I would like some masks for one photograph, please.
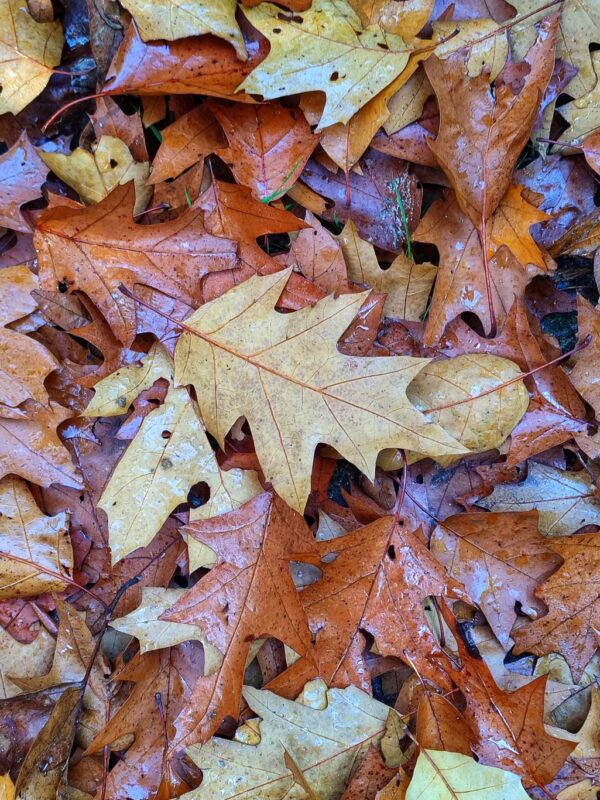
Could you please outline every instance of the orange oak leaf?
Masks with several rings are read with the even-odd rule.
[[[463,583],[472,600],[477,602],[498,639],[504,647],[509,647],[511,631],[517,617],[515,606],[519,602],[524,613],[536,616],[544,610],[534,593],[539,583],[559,567],[561,561],[548,541],[538,530],[538,512],[468,513],[450,516],[433,531],[430,547],[433,554],[447,570],[450,576]]]
[[[236,510],[211,519],[199,520],[182,529],[215,551],[218,564],[187,592],[161,619],[198,625],[205,630],[208,642],[221,652],[224,661],[214,674],[199,679],[189,701],[176,722],[176,735],[170,747],[181,748],[184,744],[208,739],[226,716],[237,717],[241,694],[245,664],[253,640],[271,636],[283,641],[309,660],[314,657],[310,633],[299,595],[292,581],[289,565],[292,552],[298,547],[314,553],[314,543],[304,519],[275,495],[263,493]]]
[[[222,127],[228,141],[228,147],[218,154],[230,167],[237,181],[251,189],[254,195],[264,201],[276,199],[294,184],[319,141],[319,136],[313,133],[301,112],[296,109],[289,109],[276,102],[263,105],[236,105],[229,107],[212,103],[211,109]]]
[[[415,736],[421,749],[448,751],[471,756],[471,742],[472,734],[461,712],[443,695],[435,693],[424,687],[417,709],[417,716]]]
[[[513,692],[502,691],[497,685],[487,665],[473,644],[467,647],[462,637],[469,635],[445,613],[446,620],[454,631],[462,667],[449,669],[452,679],[466,700],[465,719],[474,734],[473,749],[482,763],[511,771],[521,775],[525,786],[543,787],[553,779],[575,746],[575,742],[557,738],[547,733],[544,727],[544,695],[547,675],[540,676]]]
[[[76,209],[60,206],[49,209],[38,221],[34,241],[38,254],[42,287],[54,290],[65,286],[69,291],[82,290],[93,300],[121,342],[129,345],[135,336],[135,303],[118,289],[121,283],[131,290],[138,284],[149,286],[194,305],[200,301],[200,278],[209,271],[233,268],[236,262],[236,242],[209,234],[202,223],[202,211],[189,207],[177,218],[161,224],[151,225],[136,224],[133,215],[134,193],[133,182],[115,190],[103,201],[91,207]]]
[[[517,652],[529,651],[539,655],[555,652],[561,653],[571,668],[574,682],[578,682],[586,665],[598,647],[600,624],[600,592],[598,576],[600,571],[600,534],[582,534],[548,539],[548,546],[564,561],[563,565],[536,590],[536,595],[548,605],[548,614],[525,626],[515,633]]]

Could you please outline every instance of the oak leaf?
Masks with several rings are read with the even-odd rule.
[[[548,546],[563,560],[564,564],[537,589],[536,595],[547,604],[549,610],[547,614],[519,629],[515,634],[516,652],[526,651],[541,655],[551,652],[558,652],[564,656],[572,671],[574,681],[578,682],[586,665],[598,647],[598,631],[600,627],[600,595],[597,576],[600,565],[600,536],[596,534],[582,534],[575,536],[559,537],[548,541]]]
[[[483,514],[469,513],[450,516],[433,531],[430,544],[431,552],[446,569],[451,577],[464,584],[469,595],[479,605],[496,636],[504,647],[509,647],[512,627],[517,619],[515,607],[517,602],[524,613],[534,617],[545,611],[535,594],[536,587],[562,563],[554,551],[553,543],[545,539],[538,530],[538,515],[536,511]]]
[[[56,66],[60,61],[63,43],[62,25],[58,22],[37,23],[29,13],[25,0],[3,0],[0,4],[0,18],[2,31],[0,41],[0,115],[8,112],[16,115],[41,93],[46,86]]]
[[[521,482],[496,485],[490,495],[477,500],[477,504],[491,511],[523,511],[538,510],[540,531],[547,536],[556,536],[573,533],[583,526],[591,524],[600,525],[600,504],[590,480],[585,472],[562,471],[550,466],[533,461],[529,463],[527,478]]]
[[[57,434],[57,427],[67,418],[72,417],[72,412],[51,401],[48,407],[27,408],[24,418],[0,418],[0,477],[12,473],[42,486],[49,486],[55,483],[74,488],[81,488],[83,484],[78,471],[74,465],[70,455]]]
[[[307,210],[305,220],[311,227],[300,231],[292,242],[288,254],[282,259],[286,265],[299,267],[303,274],[325,292],[329,294],[335,294],[347,288],[348,280],[346,265],[343,252],[339,242],[320,222],[318,218]]]
[[[406,800],[510,800],[525,800],[528,796],[524,789],[518,776],[507,770],[482,765],[469,756],[460,753],[426,750],[419,755],[413,776],[406,793]]]
[[[346,0],[313,0],[311,7],[300,15],[282,15],[278,6],[264,2],[258,7],[244,10],[244,14],[253,26],[269,39],[271,48],[268,56],[238,87],[249,93],[261,94],[266,100],[307,91],[323,91],[326,95],[326,102],[317,130],[339,122],[346,123],[361,107],[402,73],[407,65],[411,49],[399,35],[386,33],[378,27],[363,29],[358,17]]]
[[[152,170],[148,183],[153,184],[178,176],[205,156],[224,147],[225,141],[219,126],[207,104],[202,104],[183,115],[161,131],[162,140],[152,163]]]
[[[225,716],[237,716],[246,661],[252,640],[272,636],[287,644],[300,654],[312,660],[312,646],[305,614],[290,574],[289,562],[295,549],[314,551],[313,540],[303,518],[275,496],[265,492],[240,508],[218,517],[192,523],[183,529],[216,552],[217,565],[160,618],[173,622],[197,625],[204,629],[208,642],[223,655],[223,663],[214,674],[201,678],[196,685],[189,703],[176,722],[177,733],[172,746],[179,747],[191,741],[205,740],[216,731]]]
[[[495,211],[510,184],[514,166],[531,132],[539,103],[552,73],[557,23],[557,17],[542,20],[538,38],[524,59],[530,70],[520,83],[511,84],[509,75],[499,74],[494,92],[485,73],[471,79],[468,74],[467,62],[468,51],[460,50],[443,60],[434,55],[425,62],[425,70],[437,96],[440,107],[440,128],[437,138],[430,146],[456,192],[458,202],[474,226],[482,226]]]
[[[80,146],[68,154],[39,151],[42,160],[56,175],[75,190],[86,205],[95,204],[106,198],[116,187],[133,181],[136,189],[136,202],[134,208],[134,214],[144,210],[151,195],[151,190],[145,186],[149,173],[149,163],[135,161],[128,147],[120,138],[104,135],[94,145],[91,152]]]
[[[47,176],[48,169],[29,140],[27,134],[23,132],[16,143],[0,157],[0,180],[1,184],[0,199],[0,225],[9,229],[30,233],[32,227],[22,214],[21,206],[26,203],[42,196],[41,187]]]
[[[136,655],[115,674],[115,680],[134,683],[131,694],[89,746],[87,752],[96,753],[125,736],[133,734],[135,738],[125,755],[110,772],[107,782],[107,791],[114,800],[128,800],[134,795],[141,800],[154,800],[163,782],[164,797],[176,797],[190,787],[177,776],[175,769],[175,753],[167,751],[169,742],[165,738],[165,725],[168,734],[181,710],[189,703],[193,685],[204,672],[203,648],[196,642],[189,642],[172,648]]]
[[[111,627],[121,632],[136,637],[140,645],[140,653],[144,653],[175,646],[188,641],[198,641],[202,644],[204,652],[204,674],[210,674],[221,665],[220,653],[208,643],[203,630],[198,626],[161,620],[160,616],[178,601],[185,592],[185,589],[165,589],[158,587],[144,587],[142,591],[141,603],[138,608],[123,617],[111,620]]]
[[[248,704],[261,719],[239,729],[234,740],[214,738],[202,745],[192,745],[187,752],[204,773],[203,787],[189,794],[189,799],[221,797],[226,800],[241,792],[253,796],[262,796],[267,792],[275,800],[290,796],[305,796],[304,789],[296,789],[294,775],[285,762],[285,752],[289,753],[317,797],[340,797],[356,763],[371,745],[376,746],[385,734],[388,717],[397,713],[353,686],[343,690],[326,688],[322,682],[307,688],[319,703],[313,708],[305,702],[295,702],[279,697],[269,691],[245,687],[244,696]]]
[[[513,692],[505,692],[498,687],[489,669],[475,647],[468,650],[455,623],[454,631],[462,664],[462,669],[450,667],[448,672],[466,700],[465,719],[474,734],[473,749],[482,763],[508,769],[522,777],[525,786],[544,786],[551,781],[575,746],[573,741],[557,738],[546,732],[543,721],[544,711],[544,695],[547,676],[538,677]]]
[[[492,256],[497,248],[503,245],[507,246],[518,261],[525,267],[532,265],[543,271],[547,271],[547,264],[543,254],[530,232],[531,226],[551,219],[550,215],[537,209],[523,198],[523,187],[514,184],[509,186],[494,214],[490,232],[490,239],[496,248],[490,248],[489,256]]]
[[[64,683],[80,683],[86,674],[90,661],[95,653],[95,643],[82,615],[70,604],[56,596],[55,600],[59,618],[59,627],[55,652],[50,670],[39,677],[11,675],[11,680],[24,691],[35,692]],[[105,679],[106,669],[103,656],[97,653],[92,665],[89,679],[84,691],[77,735],[83,746],[87,745],[106,722],[110,706],[110,695]]]
[[[49,374],[59,367],[57,359],[40,343],[22,333],[5,327],[36,309],[37,304],[30,293],[37,288],[38,280],[25,264],[6,268],[0,271],[0,411],[4,407],[4,414],[9,415],[10,411],[28,400],[44,405],[48,403],[48,393],[44,383]]]
[[[133,15],[143,40],[174,40],[197,35],[210,34],[223,39],[233,45],[239,58],[246,59],[246,51],[242,35],[235,19],[236,4],[234,0],[183,0],[124,0],[123,5]]]
[[[379,790],[383,789],[396,774],[397,770],[387,766],[379,750],[371,745],[357,767],[343,793],[340,800],[362,800],[366,797],[373,798]]]
[[[0,663],[0,699],[10,698],[21,694],[21,690],[11,680],[11,674],[18,674],[26,662],[29,672],[36,673],[49,669],[55,647],[55,641],[46,630],[39,631],[34,641],[26,644],[18,641],[0,625],[0,650],[1,654]]]
[[[294,184],[319,141],[319,136],[314,134],[299,110],[286,108],[278,103],[251,106],[239,104],[229,107],[213,103],[210,107],[222,127],[228,142],[228,148],[220,150],[219,155],[230,167],[238,182],[250,188],[255,196],[265,202],[275,200]]]
[[[68,578],[73,566],[73,552],[68,536],[68,514],[63,512],[54,516],[47,516],[40,511],[25,482],[10,475],[0,482],[0,583],[0,599],[34,596],[46,592],[64,590],[68,586],[61,578],[61,574]],[[29,563],[13,560],[13,555]]]
[[[423,677],[437,685],[448,688],[448,679],[436,659],[443,655],[427,621],[423,607],[426,597],[450,594],[456,597],[465,596],[457,582],[449,579],[445,571],[428,551],[421,531],[409,530],[407,521],[385,516],[365,527],[318,545],[322,558],[333,551],[337,556],[333,561],[318,564],[324,577],[301,591],[301,598],[314,637],[319,674],[332,686],[345,686],[351,683],[370,689],[370,676],[363,652],[366,646],[363,631],[371,634],[381,655],[398,657],[414,667]],[[294,673],[308,666],[297,661],[291,668]]]
[[[463,716],[447,697],[432,691],[423,683],[423,691],[417,707],[417,713],[415,737],[422,749],[460,753],[470,756],[472,751],[470,746],[472,734]]]
[[[212,270],[233,268],[236,262],[236,245],[233,241],[207,234],[202,223],[202,211],[189,207],[176,219],[156,225],[137,225],[133,217],[134,191],[131,183],[114,190],[105,200],[89,208],[75,209],[59,206],[48,210],[39,218],[34,240],[39,260],[41,286],[53,290],[65,284],[70,291],[83,290],[98,307],[120,341],[129,345],[135,336],[135,303],[118,289],[122,284],[131,290],[140,283],[192,304],[199,301],[200,277]]]
[[[600,414],[600,377],[597,373],[596,367],[599,362],[600,354],[600,312],[591,305],[582,295],[578,295],[577,303],[579,334],[582,339],[591,334],[591,340],[588,346],[575,356],[575,365],[569,374],[569,378],[573,385],[594,409],[596,414]]]
[[[438,269],[431,263],[414,264],[404,253],[399,254],[385,270],[380,267],[372,244],[360,238],[354,222],[350,219],[338,237],[340,241],[348,270],[348,277],[355,282],[369,286],[372,290],[387,294],[383,311],[385,315],[411,321],[419,321],[425,311],[433,282]]]
[[[483,452],[500,446],[522,418],[529,404],[529,395],[523,380],[519,380],[521,373],[517,365],[507,359],[486,354],[465,354],[449,359],[440,359],[425,366],[408,387],[407,395],[413,404],[433,421],[473,452]]]
[[[273,309],[288,279],[289,271],[263,277],[254,277],[203,307],[186,320],[186,329],[177,343],[175,358],[176,384],[193,384],[207,429],[221,442],[240,415],[248,419],[263,472],[279,494],[296,510],[303,511],[310,489],[310,477],[315,447],[322,442],[330,445],[369,476],[373,476],[378,452],[386,447],[404,447],[435,456],[462,452],[460,446],[438,426],[427,421],[403,396],[404,390],[425,364],[423,360],[399,357],[383,359],[346,357],[336,352],[336,343],[364,302],[364,295],[344,295],[336,299],[330,297],[291,315],[278,315]],[[243,396],[232,388],[244,385]],[[309,364],[303,359],[306,352],[312,353]]]
[[[112,63],[106,78],[105,90],[111,94],[137,94],[143,96],[154,96],[164,94],[201,94],[252,102],[251,98],[235,92],[240,83],[266,55],[267,45],[265,40],[246,42],[247,60],[241,61],[232,47],[224,41],[212,36],[190,37],[172,42],[143,42],[135,25],[130,25]]]

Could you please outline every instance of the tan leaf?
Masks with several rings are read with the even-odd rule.
[[[591,334],[591,340],[587,347],[575,356],[575,365],[569,374],[569,378],[573,385],[594,409],[596,414],[600,416],[600,376],[597,368],[600,361],[600,311],[592,306],[582,295],[578,294],[577,303],[579,334],[581,340]]]
[[[40,630],[33,642],[25,644],[18,641],[0,626],[0,699],[10,698],[19,695],[22,691],[11,679],[11,674],[18,674],[23,668],[23,664],[27,664],[28,673],[39,673],[49,669],[51,664],[56,642],[45,629]],[[0,790],[0,800],[2,795]]]
[[[270,40],[271,48],[266,59],[254,69],[238,88],[247,92],[260,94],[267,99],[308,91],[325,91],[327,100],[317,131],[338,122],[347,123],[354,113],[395,79],[405,68],[408,62],[410,49],[399,35],[385,33],[379,28],[362,29],[360,20],[346,0],[313,0],[311,7],[300,15],[284,16],[276,5],[268,3],[243,11],[249,22]]]
[[[350,280],[366,285],[375,291],[387,294],[384,309],[384,315],[412,321],[419,321],[425,311],[431,288],[438,269],[432,263],[415,264],[403,254],[398,255],[387,269],[381,269],[377,260],[373,245],[361,239],[353,222],[349,219],[339,236]]]
[[[529,463],[527,477],[523,482],[497,485],[489,496],[477,500],[477,504],[492,511],[527,511],[537,509],[539,513],[539,525],[541,532],[547,536],[558,536],[571,533],[588,524],[600,525],[600,505],[589,477],[586,472],[562,471],[550,466],[533,461]]]
[[[38,96],[46,86],[53,72],[52,68],[60,62],[63,43],[62,25],[58,22],[37,23],[30,15],[25,0],[1,0],[0,5],[0,84],[0,115],[9,112],[16,115]]]
[[[234,46],[239,58],[246,59],[246,50],[240,29],[235,20],[236,0],[125,0],[122,4],[134,17],[142,37],[146,41],[165,39],[170,41],[187,37],[208,34],[224,39]]]
[[[73,567],[73,552],[68,536],[68,515],[65,511],[55,516],[47,516],[40,511],[24,481],[9,475],[0,482],[0,579],[0,599],[33,596],[47,592],[64,590],[69,585],[60,579],[61,575],[68,576]],[[14,560],[12,556],[27,560],[27,564]],[[55,574],[49,574],[39,569],[38,565]]]
[[[255,276],[202,307],[186,320],[186,330],[177,343],[175,358],[176,383],[193,384],[207,429],[222,443],[226,434],[241,415],[248,419],[264,475],[292,508],[303,511],[310,489],[310,478],[314,451],[318,443],[328,443],[372,478],[378,451],[391,446],[407,447],[436,456],[461,452],[461,447],[436,424],[428,423],[402,395],[405,388],[424,365],[424,360],[398,357],[384,359],[343,356],[336,351],[336,342],[363,304],[365,295],[357,294],[325,298],[312,307],[290,314],[279,314],[273,309],[290,275],[289,271],[263,277]]]
[[[498,447],[504,441],[526,412],[529,404],[529,394],[522,380],[513,380],[522,374],[519,367],[508,359],[487,354],[465,354],[449,359],[443,359],[427,364],[408,386],[407,395],[413,404],[471,451],[482,452]],[[484,394],[495,387],[502,387],[488,394]]]

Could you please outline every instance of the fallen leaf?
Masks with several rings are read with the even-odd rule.
[[[300,231],[292,243],[289,252],[285,258],[285,263],[291,266],[297,265],[304,275],[328,294],[335,294],[347,287],[348,277],[343,249],[338,241],[319,221],[311,212],[307,210],[305,220],[311,227]]]
[[[207,155],[225,147],[225,140],[214,117],[207,104],[201,104],[180,117],[161,131],[162,140],[152,163],[152,169],[148,182],[155,185],[162,181],[176,177]]]
[[[245,59],[246,51],[241,32],[235,20],[235,0],[212,0],[208,3],[201,0],[151,0],[124,0],[123,5],[133,16],[144,41],[165,39],[169,41],[204,34],[210,34],[223,39],[233,45],[239,58]]]
[[[217,300],[202,307],[186,320],[186,328],[177,345],[175,359],[176,384],[193,384],[207,429],[222,443],[231,426],[243,414],[250,422],[257,454],[266,478],[292,507],[302,512],[310,490],[310,477],[315,447],[324,440],[368,475],[373,477],[377,453],[385,447],[399,446],[434,455],[461,453],[461,447],[436,424],[427,422],[400,394],[425,364],[422,360],[398,357],[387,359],[358,359],[336,353],[335,344],[363,303],[364,295],[344,295],[336,299],[330,297],[291,315],[278,315],[273,309],[288,279],[289,271],[264,277],[254,277]],[[299,349],[313,354],[308,373],[300,371]],[[243,397],[228,388],[229,382],[246,386]],[[289,408],[303,409],[301,415],[290,417]],[[352,431],[361,431],[357,441],[352,438]],[[393,379],[394,394],[386,388]]]
[[[81,488],[82,484],[79,472],[73,464],[69,453],[58,436],[56,429],[67,418],[72,416],[71,412],[59,405],[51,402],[48,408],[41,407],[31,411],[26,418],[0,418],[0,478],[11,473],[42,486],[49,486],[56,483],[75,488]]]
[[[271,48],[267,57],[238,87],[249,93],[261,94],[266,100],[306,91],[323,91],[327,98],[317,131],[336,123],[347,123],[355,112],[396,78],[406,67],[411,49],[399,35],[385,33],[379,28],[373,27],[363,30],[357,15],[345,0],[314,0],[310,8],[302,15],[283,16],[276,5],[265,3],[243,12],[249,22],[269,40]]]
[[[105,135],[122,140],[127,146],[136,162],[144,162],[149,160],[148,152],[145,141],[143,126],[140,113],[127,114],[123,112],[119,106],[110,96],[96,98],[96,112],[89,117],[95,136],[99,139]]]
[[[138,163],[134,160],[128,146],[120,139],[105,135],[100,138],[91,152],[80,147],[68,154],[38,151],[46,166],[68,185],[75,189],[84,203],[90,205],[98,203],[104,199],[117,187],[133,181],[136,192],[136,201],[133,213],[140,213],[147,205],[151,192],[145,185],[149,174],[149,162]]]
[[[431,691],[423,684],[423,692],[418,704],[415,737],[420,747],[424,750],[449,751],[470,756],[471,752],[470,744],[472,735],[462,715],[446,696]]]
[[[8,633],[0,626],[0,646],[1,650],[0,667],[0,699],[12,698],[21,694],[21,690],[12,681],[10,676],[19,672],[25,662],[30,672],[34,673],[49,669],[52,659],[55,641],[46,630],[39,631],[33,642],[26,644],[19,642]]]
[[[200,794],[219,792],[225,800],[241,791],[258,797],[267,790],[274,797],[284,797],[294,791],[294,777],[285,763],[285,751],[291,755],[318,797],[340,797],[356,763],[371,745],[376,746],[385,733],[388,717],[394,711],[352,686],[344,690],[328,689],[319,681],[318,692],[325,694],[325,706],[318,708],[284,699],[268,691],[244,687],[244,697],[261,721],[255,726],[259,737],[253,737],[248,744],[245,729],[239,729],[234,741],[215,738],[202,745],[192,745],[188,750],[190,757],[204,772],[203,788],[190,793],[190,800],[199,798]],[[231,788],[224,788],[222,783],[230,781]],[[335,729],[335,738],[330,737]]]
[[[527,477],[523,482],[497,485],[489,496],[477,500],[477,504],[491,511],[522,511],[539,510],[539,530],[546,536],[557,536],[573,533],[583,526],[591,524],[600,524],[600,506],[589,478],[585,472],[562,471],[550,466],[536,462],[530,462]]]
[[[10,475],[0,482],[0,576],[0,599],[34,596],[46,592],[64,590],[68,586],[59,576],[70,577],[69,572],[73,567],[73,552],[68,536],[68,515],[64,512],[52,517],[42,513],[36,504],[25,482]],[[24,561],[15,561],[13,555]]]
[[[64,683],[79,684],[85,676],[91,659],[95,653],[95,643],[83,617],[73,606],[56,596],[56,604],[59,617],[59,630],[52,665],[48,672],[39,676],[28,676],[11,675],[11,681],[24,691],[37,692]],[[82,708],[78,725],[78,739],[85,747],[107,721],[110,704],[110,698],[105,679],[105,668],[102,654],[96,654],[96,658],[91,668],[90,676],[82,697]]]
[[[132,291],[139,282],[192,304],[199,301],[199,277],[210,271],[232,268],[236,262],[236,246],[233,241],[207,234],[202,223],[202,211],[188,208],[176,219],[158,225],[137,225],[133,218],[134,192],[132,184],[114,190],[105,200],[90,208],[74,209],[60,206],[47,211],[38,220],[35,242],[39,260],[41,286],[51,290],[66,285],[69,291],[80,290],[85,292],[95,303],[121,342],[130,344],[135,334],[135,303],[118,289],[122,283]]]
[[[341,796],[341,800],[362,800],[367,797],[372,799],[377,792],[385,787],[394,776],[397,771],[387,766],[381,754],[372,744],[362,759]]]
[[[63,44],[62,25],[58,22],[37,23],[29,13],[25,0],[2,0],[0,7],[3,34],[0,38],[0,86],[2,90],[0,98],[0,114],[11,113],[16,115],[37,97],[46,86],[53,72],[53,68],[60,62]]]
[[[309,161],[300,178],[312,189],[334,202],[321,216],[330,221],[344,223],[352,219],[361,237],[377,247],[397,253],[407,243],[407,231],[412,232],[418,225],[422,196],[422,192],[414,176],[409,173],[403,161],[369,149],[360,162],[361,172],[352,171],[347,176],[341,171],[333,174],[314,159]]]
[[[79,715],[83,691],[81,687],[75,686],[66,688],[60,696],[47,722],[34,742],[23,763],[15,787],[15,800],[53,800],[66,790],[66,776],[69,763],[69,759]]]
[[[443,60],[434,55],[425,62],[425,69],[440,104],[440,130],[437,138],[430,146],[456,192],[460,206],[475,227],[481,226],[495,211],[510,184],[514,166],[531,132],[538,106],[553,69],[557,18],[544,18],[540,25],[539,37],[524,59],[530,71],[515,87],[502,72],[496,80],[497,86],[493,94],[486,73],[473,78],[469,77],[465,51],[459,50]]]
[[[272,636],[287,644],[300,654],[312,659],[312,647],[306,617],[289,571],[289,561],[294,550],[299,547],[309,552],[314,549],[312,539],[303,518],[275,496],[265,492],[239,508],[216,518],[195,521],[184,530],[215,551],[218,564],[160,618],[168,621],[198,625],[204,629],[208,642],[223,655],[223,663],[215,673],[198,680],[188,704],[176,722],[177,733],[171,747],[180,747],[193,741],[204,741],[212,735],[226,716],[236,716],[241,694],[244,668],[252,640]]]
[[[244,61],[239,60],[233,48],[224,41],[212,36],[205,36],[201,39],[190,37],[170,43],[143,42],[135,25],[130,25],[106,77],[105,90],[111,94],[138,94],[142,96],[152,96],[164,94],[202,94],[233,99],[240,101],[251,101],[250,97],[234,94],[240,83],[267,54],[266,41],[246,41],[248,59]]]
[[[131,694],[88,748],[88,753],[96,753],[122,738],[133,734],[135,738],[124,758],[119,760],[108,776],[107,791],[114,800],[129,800],[134,794],[141,800],[155,800],[162,783],[165,796],[178,796],[189,788],[175,772],[175,753],[169,750],[170,741],[165,736],[165,730],[169,732],[180,712],[189,705],[193,685],[203,673],[204,665],[203,648],[196,642],[189,642],[172,648],[134,656],[115,676],[118,682],[132,682],[134,686]]]
[[[493,256],[495,250],[503,245],[507,246],[518,261],[525,267],[530,264],[544,271],[548,268],[542,252],[532,237],[530,231],[531,226],[552,219],[546,212],[540,211],[525,200],[522,195],[523,187],[514,184],[509,186],[500,203],[493,217],[490,234],[490,238],[496,248],[490,248],[489,255]]]
[[[464,584],[469,595],[480,607],[494,633],[505,649],[510,645],[511,631],[517,619],[515,606],[518,602],[521,612],[535,618],[545,610],[535,593],[536,587],[562,563],[557,556],[552,542],[545,539],[538,531],[538,511],[483,514],[473,513],[452,515],[434,529],[430,544],[431,552],[446,569],[451,577]]]
[[[600,312],[596,309],[582,296],[578,294],[577,301],[579,335],[583,339],[591,334],[591,340],[587,347],[575,356],[575,365],[569,374],[569,378],[573,385],[598,414],[600,414],[600,379],[596,376],[594,366],[598,363],[600,343]]]
[[[111,620],[110,626],[123,633],[136,637],[139,641],[141,654],[178,645],[185,642],[196,640],[202,644],[204,652],[204,674],[210,674],[221,665],[220,653],[208,643],[203,630],[198,626],[161,620],[160,616],[178,601],[186,591],[182,589],[165,589],[158,587],[147,587],[142,589],[142,597],[139,607],[123,617]]]
[[[432,362],[424,367],[408,386],[407,395],[412,404],[472,452],[483,452],[500,446],[522,418],[529,404],[529,394],[522,379],[520,370],[515,363],[506,359],[485,354],[470,354]]]
[[[0,157],[0,179],[1,183],[0,198],[0,225],[15,230],[29,233],[32,227],[23,215],[21,208],[24,204],[42,196],[41,185],[46,179],[48,169],[29,140],[28,135],[24,131],[17,142]]]
[[[600,599],[596,577],[600,552],[600,537],[596,534],[584,534],[576,536],[558,537],[548,541],[548,545],[563,561],[563,565],[540,586],[536,593],[539,598],[545,602],[549,610],[547,614],[518,630],[515,634],[516,652],[526,651],[541,655],[551,652],[560,652],[569,664],[575,683],[579,680],[585,667],[598,647],[598,639]]]
[[[349,219],[339,237],[350,280],[368,286],[373,290],[387,295],[384,306],[383,313],[387,316],[413,321],[419,321],[425,311],[437,269],[432,263],[416,264],[401,252],[385,270],[380,267],[373,246],[360,238],[354,222]]]
[[[294,184],[319,141],[319,137],[313,133],[299,110],[286,108],[278,103],[254,106],[237,104],[230,107],[213,103],[210,107],[227,137],[228,147],[220,151],[219,155],[230,167],[237,181],[252,190],[253,194],[264,202],[273,201],[282,195]]]
[[[452,752],[441,752],[433,750],[426,750],[419,755],[413,776],[406,794],[406,800],[468,800],[520,800],[525,800],[528,796],[524,789],[518,776],[505,770],[482,765],[469,756]]]
[[[15,800],[15,787],[10,775],[6,775],[0,776],[0,800]]]

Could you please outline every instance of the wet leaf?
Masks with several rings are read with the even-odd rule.
[[[30,233],[31,225],[23,215],[21,208],[25,203],[41,197],[41,185],[45,180],[48,170],[24,132],[17,141],[7,152],[0,156],[0,180],[2,185],[0,192],[0,225],[16,230]]]

